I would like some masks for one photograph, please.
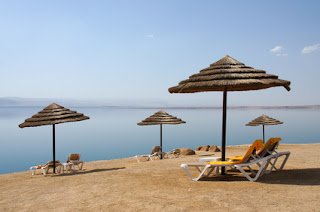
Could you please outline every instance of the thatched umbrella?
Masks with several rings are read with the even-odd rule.
[[[246,126],[254,126],[263,125],[263,140],[265,143],[265,133],[264,126],[267,125],[277,125],[282,124],[284,123],[280,121],[267,116],[263,114],[263,115],[257,118],[246,124]]]
[[[146,125],[160,125],[160,150],[162,153],[162,125],[165,124],[179,124],[186,123],[186,122],[180,119],[169,114],[162,110],[160,110],[153,115],[138,123],[137,124],[141,126]],[[162,156],[161,154],[161,158],[162,160]]]
[[[226,130],[226,115],[227,95],[227,91],[243,91],[264,89],[272,87],[281,86],[285,87],[289,92],[290,88],[290,81],[278,79],[278,76],[274,75],[266,74],[266,71],[255,69],[244,64],[234,59],[227,55],[218,61],[210,65],[210,67],[201,70],[200,73],[190,76],[189,79],[181,81],[178,86],[175,86],[168,89],[170,93],[192,93],[208,91],[223,91],[223,113],[222,136],[222,160],[225,160]],[[222,172],[224,175],[224,170]]]
[[[77,113],[76,111],[72,111],[59,105],[55,103],[52,103],[41,111],[34,115],[30,118],[26,119],[25,122],[19,125],[20,128],[29,127],[34,127],[46,125],[53,125],[53,171],[55,174],[55,124],[57,124],[69,122],[73,122],[85,120],[90,118],[87,116],[85,116],[81,113]]]

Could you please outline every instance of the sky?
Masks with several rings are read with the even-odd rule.
[[[168,89],[227,55],[254,68],[265,70],[269,74],[278,75],[280,79],[291,81],[291,91],[287,92],[283,87],[279,87],[256,91],[228,93],[228,105],[233,106],[254,105],[258,106],[299,105],[319,105],[320,51],[320,1],[316,0],[303,1],[287,0],[279,1],[275,0],[263,1],[231,0],[227,1],[205,0],[194,1],[182,0],[165,0],[161,1],[149,0],[85,0],[57,0],[53,1],[33,0],[0,0],[0,97],[47,98],[60,98],[97,101],[103,100],[152,102],[165,105],[177,105],[222,106],[222,92],[210,92],[190,94],[169,94]]]

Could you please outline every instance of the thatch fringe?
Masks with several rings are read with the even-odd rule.
[[[186,122],[165,112],[165,111],[162,110],[157,112],[153,115],[152,115],[139,123],[137,124],[140,125],[151,125],[168,124],[179,124],[186,123]]]
[[[250,126],[267,125],[275,125],[282,124],[284,123],[280,121],[267,116],[263,114],[263,115],[257,118],[246,124],[246,126]]]
[[[82,113],[78,113],[75,111],[70,111],[70,110],[59,105],[54,103],[52,103],[41,111],[34,115],[30,118],[26,119],[25,122],[19,125],[20,128],[29,127],[33,127],[45,125],[50,125],[64,123],[69,122],[73,122],[85,120],[90,118],[88,116],[84,116]]]
[[[223,91],[225,88],[229,91],[238,91],[255,90],[264,89],[272,87],[281,86],[285,87],[289,92],[290,88],[290,81],[278,79],[278,76],[265,73],[267,72],[263,70],[254,69],[234,59],[227,55],[227,56],[212,64],[207,68],[202,70],[198,73],[190,76],[189,79],[181,81],[178,86],[175,86],[168,89],[170,93],[192,93],[206,91]]]

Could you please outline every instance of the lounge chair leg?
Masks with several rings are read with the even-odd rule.
[[[278,169],[281,170],[284,168],[284,167],[290,155],[290,153],[289,153],[285,155],[287,156],[286,157],[283,162],[280,168]]]
[[[282,170],[284,167],[290,155],[290,152],[279,152],[281,153],[277,153],[276,156],[276,157],[273,163],[272,164],[270,160],[270,164],[273,166],[265,173],[270,173],[273,169],[278,170]],[[275,165],[279,157],[283,156],[284,154],[285,156],[285,158],[281,165],[279,169],[276,168]]]
[[[269,170],[267,168],[265,172],[267,174],[271,173],[273,169],[276,170],[278,169],[275,167],[275,165],[277,161],[278,157],[276,157],[274,161],[275,162],[271,162],[271,159],[268,164],[269,165],[270,163],[271,167]]]
[[[45,177],[47,173],[47,169],[49,168],[45,167],[47,168],[43,167],[41,169],[43,173],[43,174]]]
[[[200,174],[202,170],[201,171],[201,167],[196,166],[196,168],[199,172]]]
[[[208,177],[212,172],[212,171],[216,169],[217,167],[210,169],[207,170],[208,173],[203,175],[206,177]]]
[[[79,166],[79,170],[82,170],[83,164],[84,163],[81,163],[77,166]]]
[[[255,181],[261,176],[265,173],[266,173],[266,171],[271,159],[275,157],[275,156],[270,155],[272,156],[270,156],[264,160],[262,162],[259,167],[259,171],[256,173],[254,177],[249,176],[244,170],[242,167],[246,166],[249,167],[250,165],[260,163],[259,161],[255,163],[245,164],[238,164],[234,166],[250,181]],[[250,169],[252,170],[251,167]]]
[[[217,176],[221,175],[220,174],[220,172],[219,167],[215,167],[216,175]]]
[[[30,167],[30,171],[32,172],[32,175],[35,175],[36,169],[38,168],[34,167]]]
[[[181,166],[192,180],[195,181],[197,181],[203,176],[207,169],[211,167],[212,168],[216,168],[211,166],[210,165],[206,165],[204,169],[202,170],[197,178],[193,177],[192,175],[187,168],[189,166],[186,164],[181,164]],[[199,170],[198,171],[200,170],[197,166],[195,167]],[[211,170],[210,174],[212,172]]]
[[[256,175],[257,173],[249,166],[246,167],[254,174]],[[259,166],[260,168],[261,166]],[[260,164],[259,164],[260,165]]]

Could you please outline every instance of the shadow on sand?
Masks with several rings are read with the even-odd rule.
[[[76,171],[72,171],[67,173],[63,173],[56,175],[51,175],[51,177],[57,177],[68,176],[79,175],[93,173],[109,171],[112,171],[124,169],[127,167],[118,167],[120,168],[116,168],[102,169],[98,169],[86,170]]]
[[[289,170],[273,171],[272,173],[261,176],[256,182],[270,184],[274,184],[297,185],[320,185],[320,168],[312,168],[308,169],[299,169]],[[234,171],[230,171],[226,176],[221,176],[215,177],[215,176],[203,178],[199,181],[248,181],[246,177],[239,172]]]

